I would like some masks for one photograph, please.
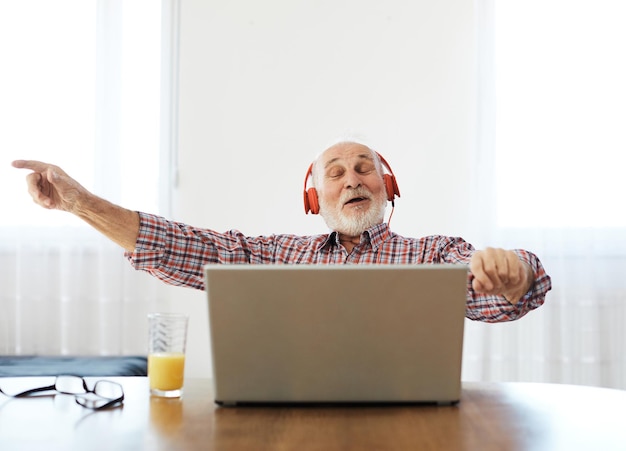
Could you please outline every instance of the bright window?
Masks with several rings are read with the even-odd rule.
[[[619,0],[592,0],[582,1],[560,0],[495,0],[496,127],[496,174],[497,220],[499,226],[546,227],[626,227],[626,210],[623,206],[626,185],[623,173],[626,162],[626,50],[626,2]]]
[[[13,169],[9,163],[15,159],[36,159],[57,164],[87,188],[111,200],[129,207],[158,212],[160,139],[161,63],[161,2],[152,0],[108,1],[86,0],[21,0],[0,2],[0,123],[0,189],[4,196],[0,226],[51,226],[80,224],[72,215],[46,211],[34,205],[26,192],[24,179],[28,171]]]

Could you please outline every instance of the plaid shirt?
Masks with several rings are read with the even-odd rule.
[[[140,228],[135,250],[125,254],[135,269],[146,271],[167,283],[204,290],[203,268],[206,263],[237,264],[429,264],[445,263],[468,264],[475,248],[461,238],[434,235],[418,239],[402,237],[390,231],[387,224],[379,224],[362,233],[360,244],[349,254],[339,242],[338,233],[310,236],[279,235],[248,237],[235,230],[224,233],[195,228],[188,225],[167,220],[158,216],[140,213]],[[517,319],[543,304],[546,294],[551,288],[551,281],[537,257],[532,253],[522,250],[515,250],[520,259],[529,264],[535,275],[535,281],[531,288],[516,305],[512,305],[501,296],[489,295],[474,292],[471,285],[472,277],[469,273],[466,318],[490,322],[510,321]]]

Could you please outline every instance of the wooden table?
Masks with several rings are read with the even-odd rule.
[[[72,396],[58,395],[21,399],[0,397],[0,450],[26,449],[127,450],[205,449],[266,450],[457,450],[603,450],[626,450],[626,391],[579,386],[525,383],[464,383],[461,401],[458,406],[314,407],[217,407],[213,402],[210,379],[187,379],[183,399],[165,399],[149,396],[146,377],[112,378],[124,386],[126,397],[123,407],[107,411],[92,412],[77,405]],[[0,388],[18,385],[24,388],[32,388],[51,383],[53,378],[0,378]]]

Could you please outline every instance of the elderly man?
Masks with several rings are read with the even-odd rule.
[[[384,173],[382,157],[362,143],[340,142],[327,149],[311,166],[310,173],[314,187],[307,191],[305,179],[305,208],[321,215],[331,230],[330,234],[311,236],[278,235],[249,237],[236,230],[221,233],[167,220],[158,216],[127,210],[94,195],[56,166],[40,162],[20,160],[13,162],[14,167],[33,170],[27,177],[29,192],[35,202],[46,208],[63,210],[74,214],[125,249],[125,255],[136,269],[144,270],[170,284],[204,289],[203,266],[208,263],[239,264],[373,264],[465,263],[469,265],[469,273],[466,316],[471,319],[492,322],[513,320],[542,305],[552,284],[536,255],[524,250],[508,250],[491,248],[476,250],[462,239],[442,236],[430,236],[417,239],[402,237],[392,232],[384,221],[384,213],[388,201],[398,194],[395,179]]]

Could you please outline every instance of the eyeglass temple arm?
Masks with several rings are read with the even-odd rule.
[[[16,394],[17,395],[9,395],[7,396],[12,396],[17,398],[19,397],[23,397],[36,393],[46,391],[51,391],[56,389],[54,384],[49,386],[43,387],[28,390],[24,392]]]

